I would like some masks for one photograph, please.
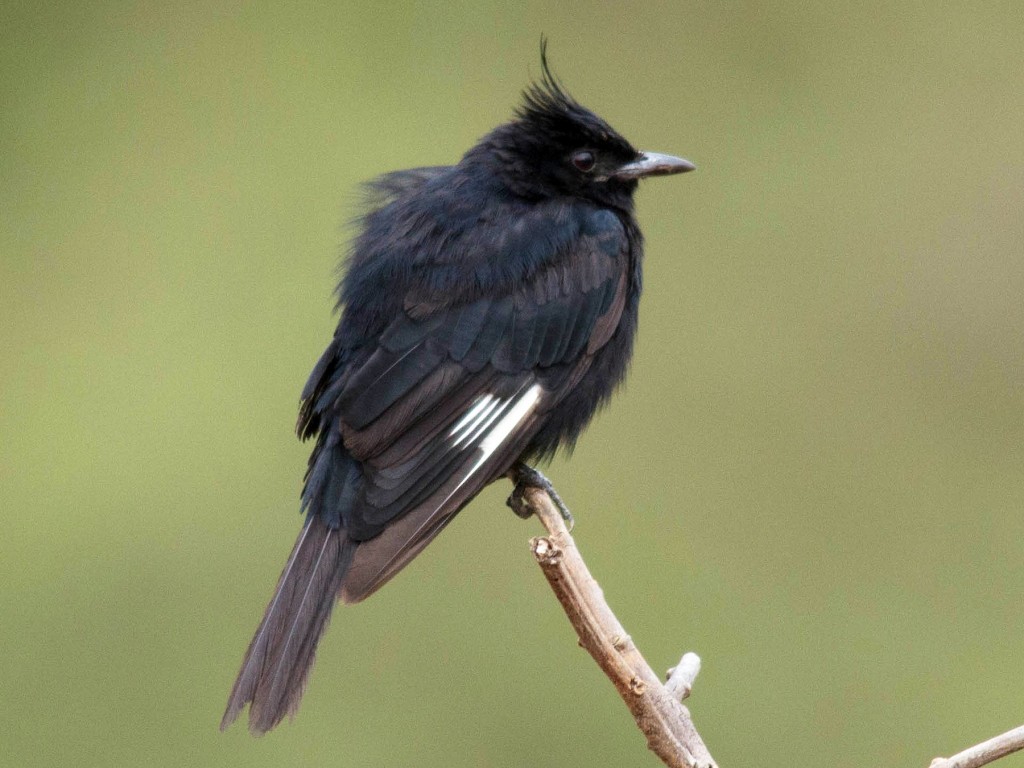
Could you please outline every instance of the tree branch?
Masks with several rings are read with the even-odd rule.
[[[663,685],[645,660],[605,601],[602,590],[590,573],[557,507],[543,488],[520,484],[509,499],[509,505],[523,518],[536,515],[548,532],[548,536],[531,538],[532,552],[578,635],[580,645],[587,650],[614,685],[647,739],[648,746],[669,768],[718,768],[692,722],[689,710],[680,702],[689,695],[700,668],[700,658],[694,653],[685,653],[677,666],[669,671],[667,682]],[[933,759],[929,768],[978,768],[1024,748],[1024,729],[1023,725],[949,757]]]
[[[1024,748],[1024,725],[974,746],[948,758],[935,758],[928,768],[977,768]]]
[[[601,589],[588,570],[560,514],[545,491],[539,488],[519,486],[509,502],[521,514],[534,513],[548,531],[548,536],[531,539],[531,548],[543,572],[578,635],[580,645],[586,649],[612,682],[647,739],[648,746],[669,768],[718,768],[692,722],[689,710],[680,703],[689,693],[701,664],[696,654],[687,653],[670,674],[668,684],[663,684],[647,663],[605,601]]]

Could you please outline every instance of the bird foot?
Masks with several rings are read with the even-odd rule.
[[[571,532],[574,527],[574,520],[573,516],[553,485],[540,471],[522,462],[518,462],[508,471],[508,476],[516,486],[506,503],[516,515],[526,520],[533,514],[522,496],[527,488],[538,488],[547,493]]]

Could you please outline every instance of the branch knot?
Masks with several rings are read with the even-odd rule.
[[[632,693],[638,696],[642,695],[646,692],[647,686],[646,682],[635,676],[629,680],[629,688]]]
[[[541,565],[550,566],[555,566],[561,561],[563,552],[549,537],[536,537],[531,540],[531,548],[536,559]]]

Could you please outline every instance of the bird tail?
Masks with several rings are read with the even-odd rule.
[[[348,538],[344,529],[332,527],[315,514],[310,514],[295,544],[262,620],[246,652],[242,666],[230,696],[220,727],[223,731],[237,718],[246,703],[250,703],[249,728],[253,734],[262,734],[275,726],[287,715],[292,715],[297,710],[307,676],[314,662],[316,646],[326,627],[356,546]]]

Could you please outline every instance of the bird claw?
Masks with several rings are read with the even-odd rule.
[[[507,504],[517,516],[527,519],[533,514],[523,497],[524,491],[528,488],[537,488],[544,491],[558,510],[570,532],[573,530],[575,522],[572,514],[551,482],[540,471],[521,462],[517,462],[507,474],[515,484],[515,488],[507,500]]]

